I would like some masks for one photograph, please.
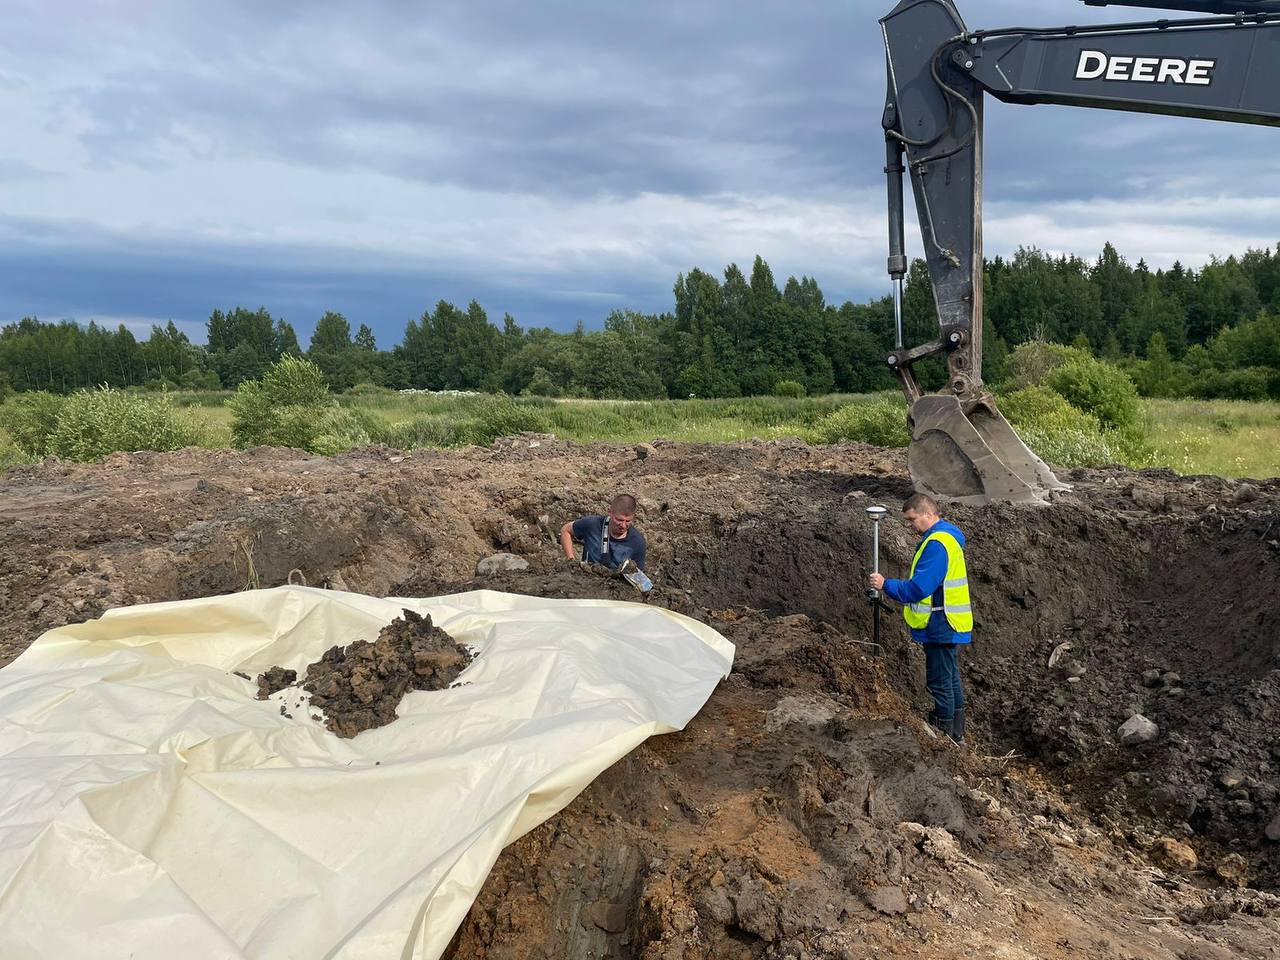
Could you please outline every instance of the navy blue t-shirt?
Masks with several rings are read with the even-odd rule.
[[[573,522],[572,529],[573,538],[583,543],[583,561],[591,563],[602,564],[611,568],[617,568],[628,559],[632,559],[640,569],[645,569],[646,539],[635,527],[631,527],[626,538],[619,540],[610,535],[608,542],[608,554],[603,553],[603,536],[607,523],[607,517],[599,515],[588,515]]]

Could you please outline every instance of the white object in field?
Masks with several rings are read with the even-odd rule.
[[[313,588],[284,587],[220,597],[115,609],[96,621],[51,630],[0,673],[0,955],[6,959],[130,957],[137,960],[438,958],[459,925],[502,848],[563,808],[598,774],[650,735],[681,729],[697,712],[732,665],[733,645],[701,623],[655,607],[629,603],[543,599],[486,591],[429,599],[381,599]],[[425,614],[477,654],[454,689],[406,694],[394,723],[343,741],[313,720],[295,688],[257,702],[254,677],[274,664],[302,672],[331,645],[372,638],[405,607]]]

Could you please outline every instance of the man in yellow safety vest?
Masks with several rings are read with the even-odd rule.
[[[913,559],[909,579],[887,579],[877,573],[870,575],[871,586],[903,605],[903,614],[913,639],[922,644],[926,659],[926,683],[936,705],[928,721],[960,743],[964,743],[965,703],[958,663],[958,649],[972,640],[973,618],[964,551],[966,540],[959,528],[941,518],[938,503],[928,496],[916,492],[903,505],[904,518],[922,537]]]

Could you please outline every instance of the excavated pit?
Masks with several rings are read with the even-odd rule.
[[[974,645],[962,655],[972,746],[963,751],[930,738],[919,719],[927,704],[921,659],[896,618],[886,618],[882,657],[870,649],[871,615],[862,593],[871,541],[866,505],[890,506],[881,546],[889,574],[907,568],[916,536],[895,520],[908,486],[902,454],[864,447],[812,448],[789,441],[724,445],[585,446],[531,437],[455,452],[358,451],[330,460],[284,450],[120,455],[99,466],[46,463],[0,477],[0,590],[13,601],[0,608],[7,660],[49,626],[98,615],[107,606],[281,584],[298,571],[310,582],[382,595],[428,595],[482,587],[550,596],[640,599],[627,583],[588,575],[558,559],[554,536],[563,521],[597,509],[619,488],[639,495],[656,602],[711,623],[739,647],[734,671],[686,731],[648,741],[596,781],[563,812],[504,851],[450,949],[452,958],[973,957],[1275,957],[1280,950],[1280,838],[1280,739],[1280,486],[1112,469],[1073,472],[1074,489],[1046,509],[957,508],[948,515],[966,531],[977,618]],[[475,578],[475,562],[500,549],[526,558],[529,570]],[[1116,731],[1135,712],[1159,726],[1151,743],[1122,747]]]

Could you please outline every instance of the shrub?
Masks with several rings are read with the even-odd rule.
[[[1018,432],[1022,439],[1035,454],[1047,463],[1063,467],[1099,466],[1123,462],[1126,458],[1109,437],[1100,431],[1092,432],[1077,430],[1056,430],[1033,427],[1022,427]]]
[[[43,391],[30,391],[11,396],[0,407],[0,427],[4,428],[16,446],[28,457],[39,458],[48,454],[48,442],[57,424],[58,415],[65,401],[64,397]]]
[[[1078,431],[1092,433],[1101,433],[1101,424],[1096,416],[1072,406],[1063,396],[1048,388],[1034,385],[999,397],[998,408],[1015,428],[1020,430],[1025,428],[1052,431]]]
[[[535,366],[533,375],[523,392],[532,396],[545,397],[557,397],[562,395],[562,389],[548,370],[541,366]]]
[[[196,369],[190,369],[179,378],[179,384],[183,390],[218,390],[222,387],[217,373],[211,370],[202,372]]]
[[[1203,374],[1191,384],[1191,393],[1198,397],[1208,399],[1216,398],[1259,401],[1267,399],[1271,390],[1274,372],[1266,368],[1256,367],[1250,367],[1224,371],[1216,371]]]
[[[341,411],[329,392],[322,371],[310,361],[287,355],[268,369],[261,379],[242,382],[227,404],[232,414],[231,428],[233,444],[238,447],[257,445],[291,446],[317,453],[333,453],[338,444],[343,449],[370,441],[367,432],[350,411]]]
[[[540,410],[524,404],[504,393],[483,399],[475,408],[471,416],[460,424],[457,433],[457,442],[465,444],[488,445],[498,438],[524,432],[548,432],[548,422]]]
[[[446,447],[458,443],[458,421],[446,417],[425,415],[416,417],[412,420],[400,421],[386,427],[373,439],[399,449],[408,450],[426,447]]]
[[[24,452],[13,440],[7,432],[0,430],[0,472],[9,468],[9,467],[30,462],[34,459]]]
[[[1061,395],[1043,386],[1030,386],[1000,397],[998,407],[1031,450],[1048,463],[1060,466],[1097,466],[1121,460],[1114,446],[1105,435],[1097,417],[1073,406]]]
[[[323,412],[315,425],[317,432],[306,449],[321,455],[332,456],[354,447],[367,445],[375,441],[370,427],[376,432],[382,429],[382,423],[372,424],[366,411],[345,410],[335,407]],[[306,408],[289,408],[295,410]]]
[[[777,397],[783,397],[802,398],[807,394],[804,385],[794,380],[780,380],[774,386],[773,391],[773,395]]]
[[[1006,381],[1003,385],[1007,390],[1018,390],[1026,387],[1045,385],[1051,375],[1059,368],[1071,362],[1094,360],[1089,352],[1073,347],[1040,340],[1034,340],[1018,345],[1008,357],[1005,364]]]
[[[1124,463],[1134,466],[1146,466],[1153,464],[1153,453],[1135,425],[1123,430],[1104,428],[1098,417],[1071,404],[1061,395],[1045,387],[1030,387],[999,397],[998,407],[1030,449],[1047,462],[1058,466],[1071,467]]]
[[[909,445],[910,437],[906,423],[906,414],[902,404],[885,398],[877,398],[869,402],[850,404],[840,408],[818,421],[811,430],[809,436],[809,442],[827,444],[846,442],[858,442],[884,447],[903,447]]]
[[[67,398],[59,412],[56,426],[48,440],[48,453],[67,459],[82,461],[98,460],[114,452],[147,450],[168,451],[198,444],[201,438],[200,430],[190,421],[178,415],[165,398],[130,393],[105,387],[100,389],[78,391]]]
[[[1131,378],[1118,368],[1092,358],[1070,362],[1056,369],[1049,377],[1047,385],[1059,393],[1074,406],[1096,416],[1103,426],[1124,429],[1134,429],[1139,423],[1140,408],[1136,386]]]

